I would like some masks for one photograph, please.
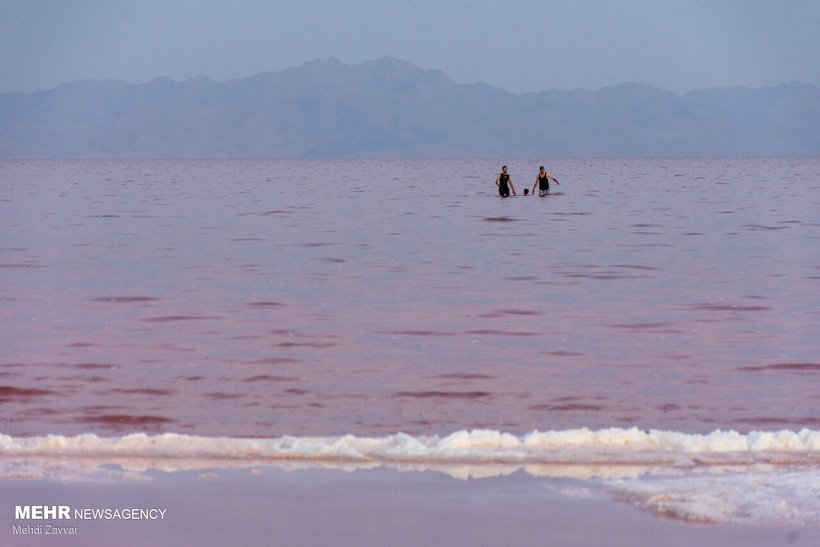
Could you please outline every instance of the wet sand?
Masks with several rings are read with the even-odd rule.
[[[358,545],[505,545],[509,546],[548,545],[815,545],[820,543],[820,530],[687,523],[660,518],[619,502],[584,481],[569,479],[538,479],[520,472],[505,477],[459,480],[438,472],[407,472],[381,468],[353,471],[315,469],[287,471],[276,467],[255,467],[246,469],[212,469],[166,472],[155,470],[112,481],[102,476],[67,481],[31,478],[3,479],[0,488],[0,542],[4,545],[291,545],[295,546]],[[15,507],[19,505],[69,505],[72,520],[15,520]],[[141,520],[77,520],[76,511],[86,509],[122,514],[132,509],[145,509]],[[75,530],[76,534],[59,536],[40,534],[14,534],[15,527],[24,526],[36,532],[38,523]]]

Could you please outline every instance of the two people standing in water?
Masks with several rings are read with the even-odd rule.
[[[547,172],[545,170],[544,166],[540,166],[540,170],[532,189],[532,195],[535,195],[536,186],[539,190],[539,196],[544,196],[548,195],[550,190],[549,181],[551,180],[560,185],[559,181]],[[508,197],[511,189],[513,195],[517,195],[506,166],[502,166],[502,171],[497,177],[495,182],[498,188],[499,195],[503,197]],[[524,194],[528,195],[528,190],[525,188]]]

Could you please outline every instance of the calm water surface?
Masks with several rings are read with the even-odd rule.
[[[448,433],[457,429],[488,428],[518,433],[579,427],[633,426],[689,431],[820,428],[820,158],[736,158],[728,159],[556,159],[546,167],[562,183],[548,199],[520,196],[534,182],[540,160],[2,161],[0,169],[0,432],[12,435],[155,432],[242,436]],[[493,182],[502,162],[508,164],[519,197],[498,199]]]

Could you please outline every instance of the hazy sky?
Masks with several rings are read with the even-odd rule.
[[[335,57],[349,64],[390,55],[426,68],[438,68],[460,84],[483,81],[517,92],[580,88],[594,89],[627,81],[639,81],[679,92],[718,86],[768,86],[797,80],[820,86],[820,0],[406,0],[0,0],[0,92],[29,91],[83,78],[117,78],[138,84],[163,75],[179,80],[202,74],[220,81],[296,66],[313,59]]]

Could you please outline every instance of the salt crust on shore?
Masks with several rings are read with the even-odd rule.
[[[493,479],[522,473],[536,479],[576,479],[616,500],[652,514],[686,522],[799,527],[820,527],[820,479],[815,471],[820,457],[820,433],[811,430],[740,433],[717,431],[707,435],[616,428],[597,431],[585,430],[536,432],[520,437],[495,431],[460,431],[447,436],[412,437],[403,433],[381,438],[341,437],[284,437],[272,439],[210,438],[171,434],[155,435],[136,434],[109,438],[92,435],[15,438],[0,435],[0,478],[84,483],[119,484],[155,481],[159,472],[171,474],[203,470],[257,469],[363,471],[379,469],[440,473],[455,479]]]

